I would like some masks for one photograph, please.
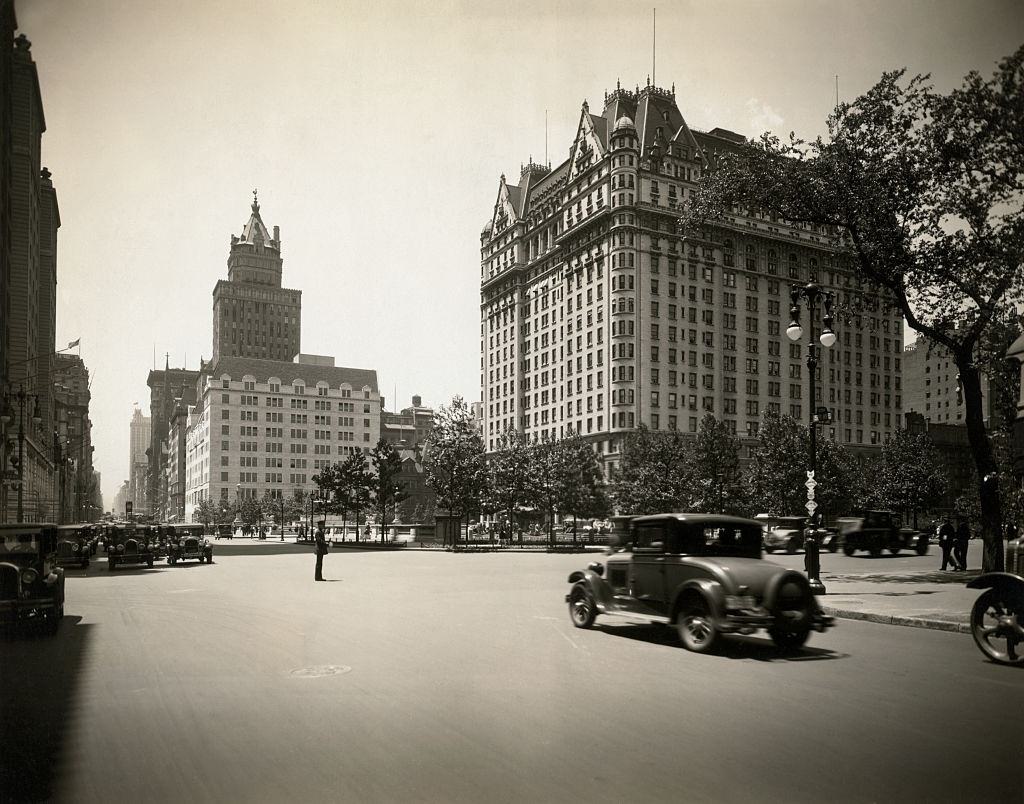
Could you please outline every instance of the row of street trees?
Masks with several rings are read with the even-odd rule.
[[[788,416],[766,411],[746,471],[741,469],[739,440],[726,425],[707,413],[693,438],[674,432],[655,432],[642,427],[625,438],[620,469],[610,488],[618,512],[636,515],[669,511],[720,512],[747,515],[770,513],[778,515],[801,515],[804,511],[809,429]],[[897,431],[876,456],[865,457],[832,440],[818,438],[815,498],[823,514],[841,515],[857,508],[894,509],[913,516],[932,510],[941,503],[949,482],[941,456],[926,435]]]
[[[600,459],[588,442],[572,430],[562,439],[530,439],[511,428],[500,434],[497,449],[488,457],[469,408],[461,397],[455,397],[450,406],[442,406],[435,415],[433,428],[424,453],[424,464],[428,483],[436,493],[439,507],[460,521],[482,514],[494,514],[514,527],[520,514],[529,510],[542,512],[547,525],[549,539],[554,540],[553,524],[557,514],[571,519],[603,517],[608,513],[609,506],[602,481]]]

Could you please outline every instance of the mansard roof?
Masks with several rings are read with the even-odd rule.
[[[337,388],[346,383],[354,389],[369,388],[373,394],[378,393],[377,374],[375,370],[328,366],[236,356],[223,356],[210,368],[210,374],[215,380],[226,375],[237,381],[248,375],[252,376],[256,382],[265,383],[272,377],[278,378],[285,384],[291,384],[293,380],[300,379],[308,386],[314,386],[321,381],[333,388]]]

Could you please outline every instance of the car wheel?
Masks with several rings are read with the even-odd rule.
[[[686,649],[696,653],[706,654],[712,652],[716,648],[720,638],[720,633],[712,620],[710,610],[706,602],[703,599],[685,604],[679,613],[676,622],[677,630],[681,641]]]
[[[774,547],[770,546],[765,546],[764,549],[766,553],[771,554],[774,552]]]
[[[1024,603],[1007,596],[994,589],[988,589],[976,600],[971,613],[971,625],[972,635],[981,652],[996,663],[1018,665],[1024,664]]]
[[[847,543],[843,548],[844,555],[848,557],[852,557],[855,552],[855,548]]]
[[[929,546],[926,540],[922,539],[916,546],[915,550],[916,550],[917,555],[922,556],[926,555],[928,552],[928,548]]]
[[[147,561],[147,566],[151,569],[154,565],[154,560],[151,556]]]
[[[783,650],[794,650],[803,646],[806,642],[809,636],[809,629],[789,630],[773,627],[768,629],[769,635],[777,647]]]
[[[592,626],[596,617],[596,607],[590,594],[585,585],[578,583],[571,590],[569,598],[569,612],[573,625],[578,628],[586,629]]]
[[[893,547],[889,547],[889,552],[894,556],[898,555],[900,553],[900,549],[902,549],[898,546],[891,546]]]
[[[787,543],[786,549],[788,554],[795,554],[799,548],[799,537],[792,537]]]
[[[112,557],[108,559],[108,569],[109,571],[113,571],[116,565],[116,561]]]
[[[883,551],[883,548],[881,544],[874,543],[869,546],[869,553],[872,558],[876,558],[880,557]]]
[[[834,538],[827,543],[827,548],[830,553],[836,553],[838,548],[837,540]]]

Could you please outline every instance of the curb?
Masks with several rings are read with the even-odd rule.
[[[823,605],[822,610],[827,615],[838,618],[873,622],[882,624],[923,628],[948,632],[970,634],[971,630],[970,624],[944,620],[909,617],[898,615],[892,615],[852,610],[840,609]]]

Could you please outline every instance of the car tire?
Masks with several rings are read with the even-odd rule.
[[[765,550],[766,553],[771,554],[774,552],[774,547],[769,546],[765,546],[764,550]]]
[[[843,553],[848,557],[852,557],[855,552],[855,548],[847,543],[843,548]]]
[[[147,561],[147,567],[152,568],[154,565],[154,560],[151,556]]]
[[[923,539],[916,545],[915,550],[918,556],[922,556],[927,555],[929,546],[927,540]]]
[[[828,542],[827,548],[830,553],[836,553],[838,549],[837,539],[834,538]]]
[[[571,621],[576,628],[589,629],[593,624],[597,613],[593,598],[584,584],[576,583],[570,592],[568,604]]]
[[[677,616],[676,621],[677,632],[683,645],[687,650],[701,654],[711,653],[717,648],[721,635],[712,620],[710,609],[706,601],[702,600],[684,603]]]
[[[872,558],[876,558],[880,557],[883,551],[883,548],[881,544],[874,543],[869,546],[869,553]]]
[[[774,644],[781,650],[795,650],[800,648],[806,643],[810,633],[809,629],[789,630],[773,628],[769,628],[768,632]]]
[[[799,537],[793,537],[788,540],[786,547],[786,552],[789,554],[794,554],[798,551],[800,544]]]
[[[888,548],[891,555],[896,556],[900,553],[901,548],[897,546],[893,546]]]
[[[116,561],[111,557],[112,558],[108,558],[108,571],[112,571],[115,569],[116,565]]]
[[[971,613],[971,625],[972,635],[980,651],[989,659],[999,664],[1024,665],[1024,639],[1019,634],[1019,624],[1016,629],[999,621],[1008,615],[1015,615],[1018,625],[1024,617],[1024,606],[1012,595],[998,589],[987,589],[974,603]],[[1003,644],[993,644],[993,640],[1002,640]]]

